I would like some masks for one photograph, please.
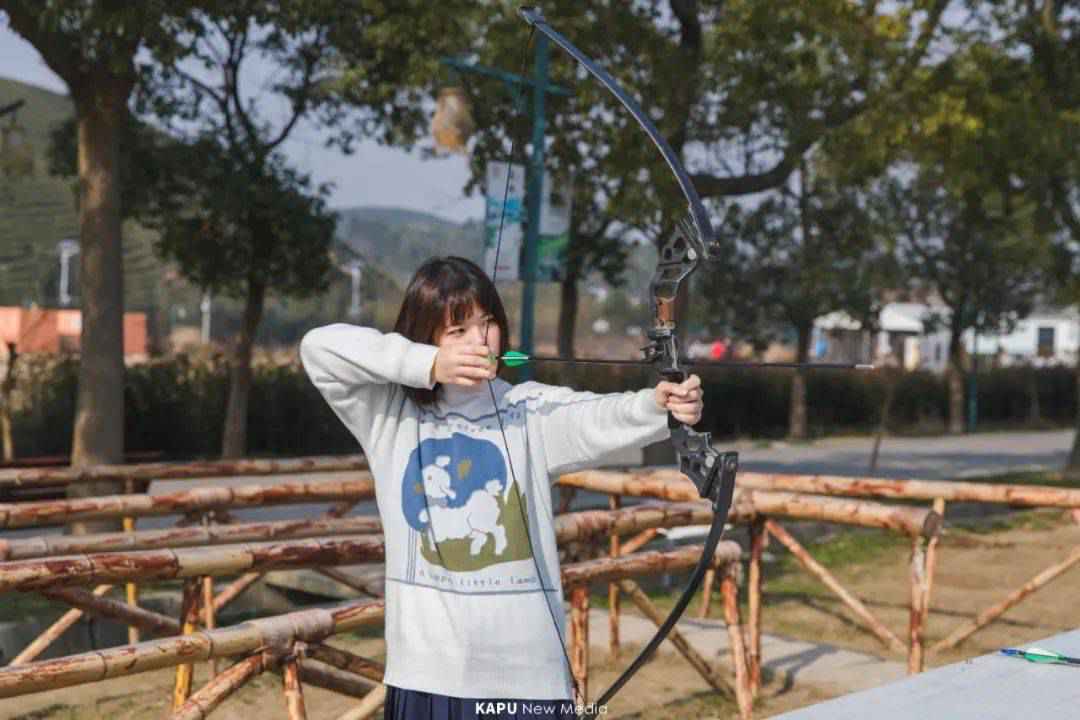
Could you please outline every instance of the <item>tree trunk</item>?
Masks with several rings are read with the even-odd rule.
[[[7,361],[4,378],[0,386],[0,432],[3,448],[3,461],[8,462],[13,462],[15,455],[12,426],[12,399],[15,381],[15,368],[18,357],[16,342],[7,342]]]
[[[789,412],[789,438],[796,440],[805,440],[808,436],[806,397],[805,368],[798,368],[792,378],[792,383]],[[797,328],[797,362],[801,364],[806,363],[808,358],[812,326],[805,323]]]
[[[120,128],[127,113],[127,101],[132,85],[130,81],[97,76],[86,80],[93,88],[80,93],[73,87],[77,105],[79,192],[81,326],[79,374],[71,460],[72,466],[87,466],[104,463],[122,463],[124,448],[124,396],[122,226],[118,169]],[[69,497],[119,493],[122,487],[114,482],[73,484],[69,489]],[[115,522],[78,522],[71,525],[72,533],[100,532],[120,528]]]
[[[1076,379],[1077,405],[1076,422],[1076,432],[1074,436],[1074,440],[1068,461],[1064,470],[1066,475],[1071,478],[1080,480],[1080,360],[1079,358],[1075,369]]]
[[[965,430],[964,407],[964,353],[961,332],[955,328],[951,333],[949,349],[949,364],[947,372],[948,396],[949,407],[948,430],[950,434],[962,434]]]
[[[246,438],[248,410],[252,377],[251,361],[255,337],[263,312],[266,288],[261,282],[250,281],[241,326],[235,341],[231,360],[229,393],[222,442],[222,458],[236,458],[243,457],[247,450]]]
[[[1039,393],[1038,371],[1032,368],[1029,373],[1028,387],[1029,395],[1029,408],[1028,419],[1032,426],[1037,427],[1041,422],[1041,409]]]
[[[871,455],[868,467],[868,473],[872,474],[876,470],[879,457],[880,447],[888,428],[896,387],[899,381],[899,371],[893,371],[890,367],[884,371],[885,387],[885,394],[880,412],[878,428],[874,438]]]
[[[579,297],[577,285],[579,274],[577,268],[568,264],[561,285],[561,299],[558,323],[558,355],[565,358],[574,356],[574,338],[576,327],[576,318],[579,302]]]

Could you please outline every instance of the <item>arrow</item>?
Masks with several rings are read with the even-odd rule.
[[[875,366],[871,364],[853,363],[814,363],[738,361],[730,362],[721,361],[709,363],[683,363],[683,367],[692,368],[787,368],[863,370],[874,370]],[[625,360],[601,360],[581,358],[564,358],[532,356],[516,351],[509,351],[501,356],[490,355],[491,361],[500,360],[508,367],[519,367],[530,362],[547,363],[564,363],[647,366],[653,364],[645,361]]]
[[[1064,664],[1080,666],[1080,658],[1070,657],[1046,650],[1038,648],[1030,648],[1026,650],[1011,648],[1006,648],[999,651],[1003,654],[1012,657],[1018,657],[1035,663],[1056,664]]]

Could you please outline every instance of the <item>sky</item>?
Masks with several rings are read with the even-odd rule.
[[[465,197],[461,191],[468,178],[467,160],[461,156],[423,160],[419,154],[380,146],[371,142],[360,144],[352,155],[346,156],[337,151],[324,148],[321,136],[315,128],[299,126],[285,145],[284,152],[295,167],[310,174],[316,183],[334,183],[329,205],[336,208],[359,206],[393,206],[431,213],[456,222],[483,219],[484,205],[481,196]],[[6,18],[0,18],[0,75],[67,95],[66,85],[47,66],[33,47],[7,27]]]

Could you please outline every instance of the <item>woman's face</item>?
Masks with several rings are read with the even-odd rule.
[[[491,354],[497,354],[501,345],[501,339],[500,328],[493,315],[474,305],[462,323],[454,324],[448,316],[444,321],[444,326],[436,333],[435,344],[439,347],[461,344],[474,345],[487,345]]]

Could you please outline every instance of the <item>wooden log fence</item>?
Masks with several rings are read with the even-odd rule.
[[[0,698],[10,697],[79,685],[116,677],[130,676],[153,670],[172,668],[187,662],[204,662],[210,659],[243,656],[266,649],[279,649],[283,654],[298,640],[316,644],[334,635],[381,623],[383,619],[383,603],[380,599],[341,603],[329,608],[306,609],[273,617],[258,619],[210,631],[202,630],[190,634],[145,641],[138,644],[102,649],[60,658],[0,668]]]
[[[1033,485],[997,484],[956,481],[933,481],[910,479],[855,478],[821,475],[794,475],[751,473],[740,473],[739,486],[756,490],[813,493],[835,496],[933,501],[933,508],[941,518],[945,517],[947,503],[961,502],[1004,505],[1020,508],[1059,508],[1074,511],[1080,510],[1080,489]],[[1008,592],[999,600],[977,613],[970,620],[962,621],[944,638],[928,648],[925,652],[932,654],[955,648],[978,631],[998,619],[1006,612],[1080,563],[1080,546],[1062,559],[1041,570],[1019,587]],[[938,537],[927,538],[925,550],[924,590],[921,600],[921,618],[912,617],[912,622],[925,627],[930,609],[930,601],[937,561]]]
[[[304,610],[217,629],[200,629],[195,626],[201,587],[198,578],[190,580],[182,612],[185,626],[181,635],[56,659],[0,668],[0,698],[66,687],[170,667],[179,669],[174,696],[174,718],[203,717],[252,677],[283,662],[291,712],[300,712],[300,680],[357,696],[379,691],[370,684],[382,678],[382,666],[372,661],[324,644],[330,636],[381,622],[383,608],[381,600],[347,602],[332,608]],[[693,546],[665,552],[652,551],[573,564],[563,567],[563,585],[571,591],[596,583],[621,582],[632,576],[685,570],[695,564],[703,548]],[[190,667],[193,663],[240,656],[240,662],[212,679],[205,688],[192,693]],[[745,681],[746,660],[739,647],[733,645],[736,677],[744,677],[742,689],[734,689],[748,704],[750,688]],[[734,543],[722,543],[716,554],[717,562],[736,567],[740,549]],[[682,650],[714,684],[718,672],[684,643]],[[268,648],[284,660],[271,660],[264,654]],[[289,659],[294,663],[295,679],[289,680]],[[316,662],[305,665],[305,657]]]
[[[869,632],[876,636],[889,651],[907,655],[909,674],[923,670],[926,597],[929,591],[925,548],[941,534],[942,516],[931,509],[883,504],[867,500],[828,497],[775,489],[757,490],[738,488],[734,497],[728,522],[749,524],[751,533],[751,552],[748,590],[750,618],[745,639],[748,681],[752,695],[759,691],[761,679],[761,561],[767,536],[773,536],[785,546],[808,572],[822,582],[847,606]],[[907,535],[913,544],[911,565],[909,622],[907,644],[879,620],[859,598],[849,591],[776,521],[776,517],[820,521],[889,530]],[[707,502],[696,500],[697,490],[684,476],[673,470],[654,470],[646,472],[587,471],[561,476],[559,484],[615,496],[632,496],[667,500],[670,504],[645,503],[591,518],[584,513],[570,514],[581,516],[574,539],[583,539],[593,533],[623,534],[643,531],[646,526],[665,527],[710,523],[712,515]],[[707,582],[705,592],[711,595],[713,582]],[[709,605],[703,598],[705,613]]]
[[[1045,486],[862,477],[858,478],[822,475],[797,475],[741,472],[731,521],[745,521],[744,497],[750,496],[753,511],[765,515],[786,515],[806,519],[845,522],[836,512],[844,506],[820,503],[814,498],[862,498],[933,501],[933,513],[925,517],[929,525],[916,535],[911,517],[905,519],[882,507],[868,508],[846,501],[852,510],[852,524],[888,528],[906,532],[913,540],[913,556],[924,560],[918,570],[912,562],[910,637],[921,636],[927,623],[936,568],[939,539],[948,502],[986,503],[1029,508],[1061,508],[1075,512],[1080,510],[1080,489]],[[962,622],[944,638],[927,649],[918,644],[909,644],[909,669],[922,668],[926,655],[957,647],[963,641],[1080,563],[1080,547],[1061,560],[1054,563],[968,620]],[[587,488],[598,492],[660,498],[675,501],[692,499],[696,491],[677,471],[663,469],[623,473],[592,471],[563,476],[559,483],[575,489]],[[916,587],[921,582],[922,590],[917,598]],[[795,504],[807,505],[796,510]],[[751,589],[751,603],[756,600]]]
[[[203,717],[238,688],[266,670],[294,676],[296,688],[286,691],[291,717],[304,717],[301,682],[328,683],[364,696],[365,718],[381,704],[381,667],[359,657],[348,658],[320,643],[333,632],[293,638],[309,644],[301,656],[266,655],[239,626],[213,629],[217,612],[272,569],[315,568],[336,579],[350,578],[333,569],[337,565],[382,561],[381,529],[376,517],[341,518],[356,502],[373,499],[374,485],[362,456],[105,466],[77,470],[69,468],[0,469],[0,487],[31,488],[123,479],[130,490],[149,481],[328,472],[356,472],[351,479],[194,488],[154,495],[132,493],[105,497],[0,504],[0,528],[27,528],[106,518],[124,518],[125,532],[85,536],[48,536],[0,541],[0,591],[38,591],[73,608],[0,673],[0,697],[124,674],[121,665],[140,671],[218,658],[245,656],[200,691],[178,698],[174,717]],[[725,618],[739,627],[731,647],[738,656],[732,689],[744,717],[761,683],[761,561],[770,536],[787,546],[800,562],[842,598],[868,628],[895,652],[907,648],[909,672],[921,671],[926,651],[922,648],[945,502],[987,502],[1022,507],[1080,508],[1080,489],[769,474],[742,472],[729,521],[750,526],[747,628],[733,618],[735,578],[729,571],[710,573],[709,590],[719,580]],[[611,509],[557,515],[556,533],[559,543],[608,536],[610,557],[588,562],[613,562],[618,571],[595,565],[582,576],[581,563],[564,567],[564,585],[580,613],[582,583],[610,583],[612,654],[618,651],[618,604],[621,591],[649,615],[628,575],[684,569],[682,563],[637,551],[663,528],[709,524],[713,514],[691,483],[672,469],[643,472],[590,471],[563,476],[558,482],[573,493],[582,488],[611,495]],[[883,626],[777,523],[779,517],[879,528],[906,534],[912,541],[910,617],[906,642]],[[125,664],[109,650],[42,663],[32,659],[84,613],[113,618],[153,634],[177,632],[181,621],[138,608],[135,582],[189,578],[198,591],[202,631],[192,626],[192,634],[129,645]],[[956,630],[928,652],[950,648],[1080,562],[1079,549]],[[308,520],[235,523],[227,511],[232,508],[326,502],[335,504],[327,516]],[[382,604],[376,599],[344,604],[345,623],[380,621]],[[172,514],[189,517],[189,526],[149,531],[135,529],[135,518]],[[934,509],[882,504],[867,498],[934,500]],[[104,597],[112,585],[127,583],[128,603]],[[210,577],[240,574],[215,596]],[[669,501],[620,507],[622,495]],[[581,633],[587,633],[587,614],[573,623]],[[101,583],[92,593],[68,586]],[[701,673],[696,660],[675,641],[676,646]],[[361,582],[345,583],[360,591]],[[208,522],[210,513],[222,524]]]

